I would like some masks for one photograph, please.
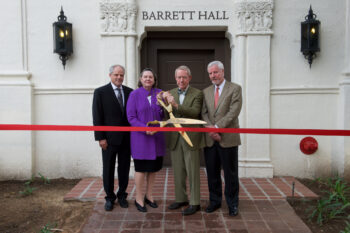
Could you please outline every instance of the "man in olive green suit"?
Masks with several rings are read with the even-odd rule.
[[[188,204],[188,198],[186,192],[186,178],[188,175],[190,190],[190,205],[181,213],[184,215],[190,215],[196,213],[200,208],[200,149],[204,147],[204,138],[202,133],[188,132],[187,133],[194,147],[189,146],[187,143],[178,132],[169,132],[167,135],[167,146],[170,151],[174,174],[175,192],[176,201],[167,207],[172,210],[177,209]],[[203,95],[201,91],[188,85],[192,77],[190,70],[187,66],[180,66],[175,71],[175,77],[178,87],[164,93],[163,97],[173,108],[173,113],[175,117],[184,118],[200,119],[203,99]],[[189,127],[200,127],[193,125],[186,125]]]

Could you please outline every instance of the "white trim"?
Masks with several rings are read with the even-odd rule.
[[[22,0],[21,3],[21,18],[22,24],[21,22],[22,36],[22,65],[24,70],[28,70],[28,44],[27,25],[27,7],[26,0]]]
[[[339,83],[340,86],[349,85],[350,85],[350,79],[347,78],[343,80]]]
[[[254,31],[252,32],[244,32],[238,33],[235,35],[236,37],[241,36],[251,36],[266,35],[272,35],[275,33],[272,31]]]
[[[276,87],[278,88],[271,88],[270,90],[270,94],[273,95],[281,95],[300,94],[339,94],[339,87],[296,87],[280,88]]]
[[[252,164],[248,163],[250,164],[239,164],[239,167],[242,168],[269,168],[273,169],[273,165],[269,164],[265,163],[267,164]]]
[[[239,167],[244,168],[273,168],[273,166],[271,160],[268,158],[260,158],[262,159],[256,158],[246,158],[244,159],[239,159]]]
[[[115,36],[128,36],[137,37],[137,34],[136,33],[122,32],[102,32],[100,33],[102,37]]]
[[[0,86],[33,86],[33,84],[29,81],[32,74],[26,71],[0,71]]]
[[[0,79],[3,78],[24,78],[29,79],[31,77],[31,73],[27,71],[0,71]]]
[[[239,159],[239,162],[249,162],[249,163],[253,162],[264,163],[269,162],[270,164],[271,160],[269,159],[259,159],[248,158],[244,159]]]
[[[78,87],[76,88],[34,88],[34,95],[52,95],[69,94],[93,94],[95,87]]]

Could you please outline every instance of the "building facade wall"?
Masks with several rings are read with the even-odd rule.
[[[123,64],[126,68],[125,84],[135,89],[140,68],[140,55],[142,40],[147,37],[147,31],[225,31],[231,47],[231,76],[226,79],[242,84],[244,104],[240,118],[241,128],[274,128],[349,129],[350,116],[349,111],[350,91],[348,77],[349,56],[344,49],[347,44],[349,22],[344,26],[344,20],[349,14],[348,0],[342,0],[334,4],[327,0],[311,0],[307,3],[302,1],[260,0],[179,1],[131,0],[80,0],[76,1],[15,0],[0,2],[1,18],[0,25],[4,30],[0,37],[0,74],[0,124],[92,125],[91,107],[93,90],[109,81],[108,69],[111,64]],[[101,154],[92,132],[22,131],[0,131],[0,179],[26,179],[39,172],[50,178],[64,177],[75,178],[100,175],[102,169]],[[254,135],[242,134],[242,145],[240,149],[240,177],[270,177],[276,175],[289,175],[309,178],[334,174],[345,174],[350,155],[348,147],[349,138],[317,136],[319,147],[315,154],[308,156],[299,151],[299,142],[305,136]],[[310,3],[321,22],[321,51],[310,68],[300,51],[300,23],[308,12]],[[61,5],[73,29],[73,52],[64,69],[57,55],[53,53],[52,23],[56,21]],[[114,13],[111,19],[108,14]],[[113,17],[119,17],[117,22]]]

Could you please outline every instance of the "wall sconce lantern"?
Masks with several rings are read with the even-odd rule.
[[[311,69],[312,60],[316,57],[316,52],[320,52],[319,39],[320,21],[316,20],[316,16],[313,12],[311,5],[310,6],[309,12],[307,16],[305,16],[305,21],[301,23],[301,51],[306,59],[307,59]]]
[[[67,18],[64,14],[62,6],[61,8],[60,14],[58,17],[58,21],[53,23],[54,46],[54,53],[58,53],[59,57],[62,62],[64,69],[65,69],[66,62],[71,54],[73,53],[72,31],[72,24],[68,22],[67,23]]]

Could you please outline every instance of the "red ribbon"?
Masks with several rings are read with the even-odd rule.
[[[17,124],[0,124],[0,130],[20,130],[43,131],[176,131],[199,132],[207,132],[230,133],[257,134],[269,134],[292,135],[306,135],[329,136],[350,136],[350,130],[336,130],[314,129],[278,129],[256,128],[191,128],[185,127],[181,128],[167,127],[162,128],[158,127],[135,127],[113,126],[88,126],[66,125],[39,125]]]

